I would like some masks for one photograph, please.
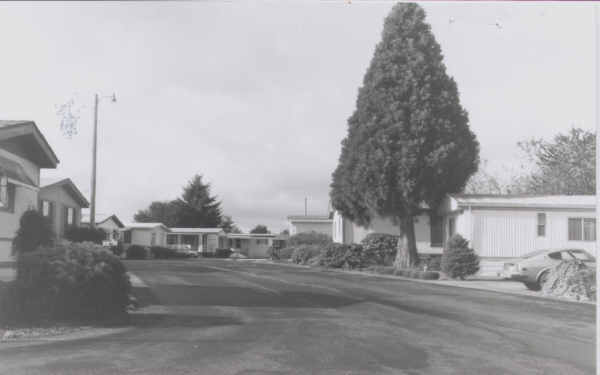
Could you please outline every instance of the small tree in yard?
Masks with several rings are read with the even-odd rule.
[[[475,274],[479,271],[479,258],[472,248],[469,248],[468,241],[458,234],[455,234],[447,243],[442,256],[441,267],[442,271],[448,276],[452,278],[459,278],[462,280],[467,276]]]
[[[461,192],[468,178],[477,170],[479,159],[479,145],[468,125],[468,115],[460,104],[457,86],[453,79],[447,75],[440,47],[425,20],[425,12],[417,4],[403,3],[395,6],[386,19],[381,41],[378,45],[359,92],[355,111],[348,121],[348,135],[343,141],[338,165],[332,176],[331,193],[332,205],[343,215],[361,225],[368,226],[374,216],[390,217],[400,226],[401,232],[395,264],[399,268],[414,267],[418,261],[414,224],[414,217],[422,213],[424,202],[432,209],[436,209],[447,194]]]
[[[13,254],[29,252],[36,250],[40,246],[46,246],[52,244],[54,238],[54,234],[50,223],[38,210],[31,209],[24,212],[20,219],[20,225],[13,242],[12,250]]]
[[[256,225],[250,232],[252,234],[269,234],[270,232],[267,227],[266,225],[258,224],[260,225]]]

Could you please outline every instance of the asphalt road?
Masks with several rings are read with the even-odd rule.
[[[9,374],[368,374],[595,374],[595,306],[546,300],[367,276],[345,274],[244,261],[192,260],[187,261],[131,261],[126,264],[147,286],[135,290],[143,307],[132,316],[133,328],[128,331],[101,337],[20,347],[0,346],[0,373]]]

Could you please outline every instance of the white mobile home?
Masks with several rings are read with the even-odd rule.
[[[132,223],[130,224],[126,224],[124,228],[120,229],[121,233],[121,239],[125,247],[128,247],[132,245],[138,245],[147,247],[152,246],[157,246],[166,247],[166,236],[171,230],[162,223]]]
[[[325,234],[332,238],[332,225],[333,221],[332,217],[328,216],[306,215],[291,215],[287,217],[290,236],[300,233],[315,231],[314,232]]]
[[[461,234],[482,258],[513,258],[538,249],[570,247],[584,249],[595,255],[596,250],[595,241],[596,237],[595,196],[519,195],[449,195],[436,212],[427,211],[415,219],[415,229],[419,253],[441,253],[445,242],[455,233]],[[376,218],[369,228],[363,228],[343,218],[340,214],[336,212],[333,225],[334,241],[345,243],[359,242],[369,233],[379,232],[400,235],[399,228],[389,218]]]
[[[266,258],[268,249],[273,245],[273,241],[279,237],[274,234],[235,234],[231,233],[226,236],[229,238],[229,247],[233,250],[237,250],[242,254],[250,258]]]
[[[217,249],[225,248],[228,246],[226,233],[220,228],[170,228],[170,232],[167,236],[167,246],[176,249],[188,248],[188,249],[205,253],[215,253]]]

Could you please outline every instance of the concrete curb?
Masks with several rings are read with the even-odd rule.
[[[60,342],[80,340],[92,338],[96,338],[125,332],[133,329],[135,327],[129,326],[128,327],[110,328],[98,328],[94,327],[86,328],[76,332],[67,333],[62,335],[43,337],[27,337],[3,340],[0,340],[0,351],[3,349],[14,348]]]
[[[451,285],[443,280],[426,280],[410,278],[400,276],[380,274],[370,272],[351,270],[346,270],[318,267],[314,267],[284,262],[262,261],[260,263],[285,266],[299,268],[310,269],[329,272],[345,274],[350,274],[368,277],[375,277],[393,280],[399,280],[448,287],[471,289],[510,295],[516,296],[527,297],[549,301],[568,303],[582,304],[596,306],[596,302],[579,301],[549,296],[535,295],[525,292],[505,290],[500,290],[492,288],[487,288],[479,285],[457,284],[455,280]],[[470,281],[466,281],[463,283],[467,283]]]

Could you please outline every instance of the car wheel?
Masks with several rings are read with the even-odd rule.
[[[549,271],[545,271],[539,276],[538,281],[540,288],[542,288],[544,284],[545,284],[547,280],[549,275]]]
[[[527,288],[528,289],[534,291],[539,291],[541,288],[540,284],[539,284],[536,282],[526,282],[524,283]]]

